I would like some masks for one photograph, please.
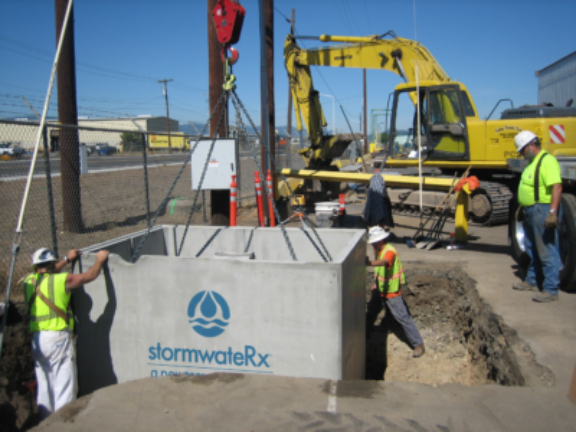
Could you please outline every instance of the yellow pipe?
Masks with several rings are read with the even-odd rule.
[[[344,182],[364,183],[368,184],[373,174],[327,171],[282,169],[280,172],[287,177],[303,178],[327,181]],[[395,187],[419,188],[419,178],[414,176],[387,175],[381,174],[387,186]],[[448,191],[452,185],[452,179],[448,178],[423,177],[423,188],[429,190]]]
[[[470,166],[470,161],[423,161],[423,166],[427,167],[428,166],[438,168],[451,168],[456,169],[460,168],[465,169]],[[507,164],[506,160],[501,161],[474,161],[474,168],[483,169],[507,169]],[[401,159],[388,159],[385,164],[389,167],[397,168],[404,167],[414,167],[418,165],[418,159],[411,160]]]
[[[333,42],[356,43],[365,43],[374,42],[379,36],[375,35],[367,37],[362,37],[342,36],[326,35],[324,34],[319,37],[320,41],[325,42]]]

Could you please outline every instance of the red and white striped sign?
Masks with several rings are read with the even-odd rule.
[[[549,127],[551,143],[556,144],[564,144],[565,142],[565,130],[563,125],[550,125]]]

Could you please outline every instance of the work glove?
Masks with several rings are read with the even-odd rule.
[[[545,219],[545,227],[548,229],[553,229],[557,227],[558,223],[558,218],[556,213],[548,213],[548,214]]]
[[[524,217],[523,207],[519,205],[516,211],[515,216],[516,221],[521,222],[523,221]]]

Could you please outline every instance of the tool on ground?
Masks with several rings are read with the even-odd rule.
[[[232,181],[230,187],[230,226],[237,226],[237,188],[236,175],[232,175]]]
[[[410,238],[406,238],[406,242],[409,248],[414,247],[414,241],[417,237],[420,232],[423,232],[425,227],[428,223],[434,216],[439,209],[444,205],[455,189],[457,185],[455,176],[454,176],[451,188],[443,199],[438,205],[432,212],[426,221],[422,224],[420,226],[414,235]],[[473,166],[469,166],[463,174],[461,178],[461,181],[467,177],[472,167]]]
[[[276,226],[275,222],[274,211],[274,205],[273,200],[274,198],[272,194],[267,194],[268,198],[269,210],[269,223],[270,227],[274,227]],[[268,190],[272,191],[274,190],[273,185],[273,179],[271,175],[271,170],[268,170],[267,173],[267,178],[266,178]]]
[[[262,188],[260,176],[258,171],[254,172],[255,178],[255,186],[257,202],[258,216],[259,226],[265,226],[264,217],[264,212],[262,194]]]

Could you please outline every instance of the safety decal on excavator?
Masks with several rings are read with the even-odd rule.
[[[550,136],[550,140],[552,144],[564,144],[565,142],[565,132],[564,125],[550,125],[549,128]]]

